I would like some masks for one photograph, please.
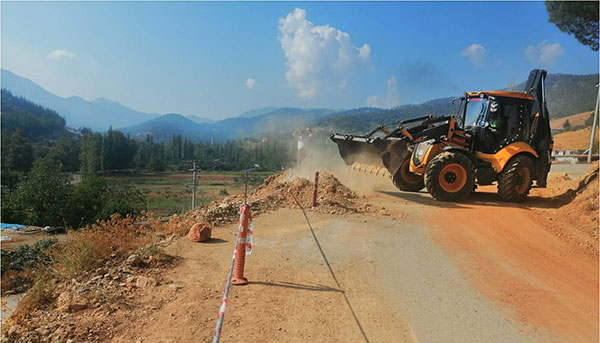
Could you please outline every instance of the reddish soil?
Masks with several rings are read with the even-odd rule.
[[[558,207],[564,200],[565,189],[575,189],[579,182],[568,181],[564,176],[548,181],[552,188],[548,190],[534,190],[533,194],[543,198],[534,198],[522,205],[492,206],[475,202],[467,205],[440,209],[429,221],[436,229],[434,237],[446,250],[462,271],[469,277],[476,288],[491,299],[512,310],[519,320],[547,329],[569,342],[598,342],[598,289],[599,285],[598,242],[598,176],[586,187],[573,195],[574,199],[565,205]],[[490,192],[473,196],[488,199],[492,197],[496,187],[483,187],[482,191]],[[591,171],[598,168],[596,164]]]

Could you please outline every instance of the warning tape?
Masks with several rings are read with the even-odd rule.
[[[213,340],[213,343],[217,343],[219,342],[223,324],[227,301],[228,301],[228,297],[236,258],[236,254],[239,240],[240,240],[240,235],[243,229],[244,215],[245,211],[240,211],[239,223],[238,230],[236,236],[236,243],[234,248],[230,265],[227,277],[225,289],[223,297],[221,303],[217,323],[215,329]],[[240,206],[247,206],[245,203]],[[249,233],[250,240],[251,242],[251,237]],[[248,246],[245,247],[248,249]]]

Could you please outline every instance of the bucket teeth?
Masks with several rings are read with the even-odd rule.
[[[389,173],[386,168],[358,163],[354,163],[348,167],[354,171],[370,175],[373,175],[379,177],[390,177]]]

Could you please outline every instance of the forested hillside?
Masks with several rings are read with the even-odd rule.
[[[318,126],[329,128],[330,130],[353,134],[364,134],[381,124],[385,125],[392,124],[400,120],[404,120],[429,115],[439,116],[444,115],[455,114],[458,107],[458,103],[452,105],[452,98],[444,98],[431,101],[417,105],[404,105],[390,109],[377,109],[373,108],[355,109],[341,112],[325,117],[318,122]]]
[[[42,138],[54,138],[66,134],[65,125],[65,120],[57,112],[41,106],[21,97],[14,96],[9,90],[1,89],[1,126],[3,134],[10,133],[20,130],[29,137]]]
[[[598,94],[598,90],[595,86],[598,82],[599,74],[583,75],[555,74],[549,74],[546,83],[546,90],[548,110],[552,118],[559,118],[583,112],[594,110],[596,98]]]

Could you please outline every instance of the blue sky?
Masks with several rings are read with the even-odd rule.
[[[88,100],[105,97],[137,110],[148,112],[193,114],[217,119],[228,117],[249,109],[267,106],[350,108],[370,105],[388,107],[459,94],[464,90],[498,89],[523,81],[532,68],[543,68],[552,73],[588,74],[598,72],[598,54],[549,23],[544,2],[350,2],[263,2],[259,3],[217,2],[1,2],[2,67],[34,81],[53,93],[63,96],[80,96]]]

